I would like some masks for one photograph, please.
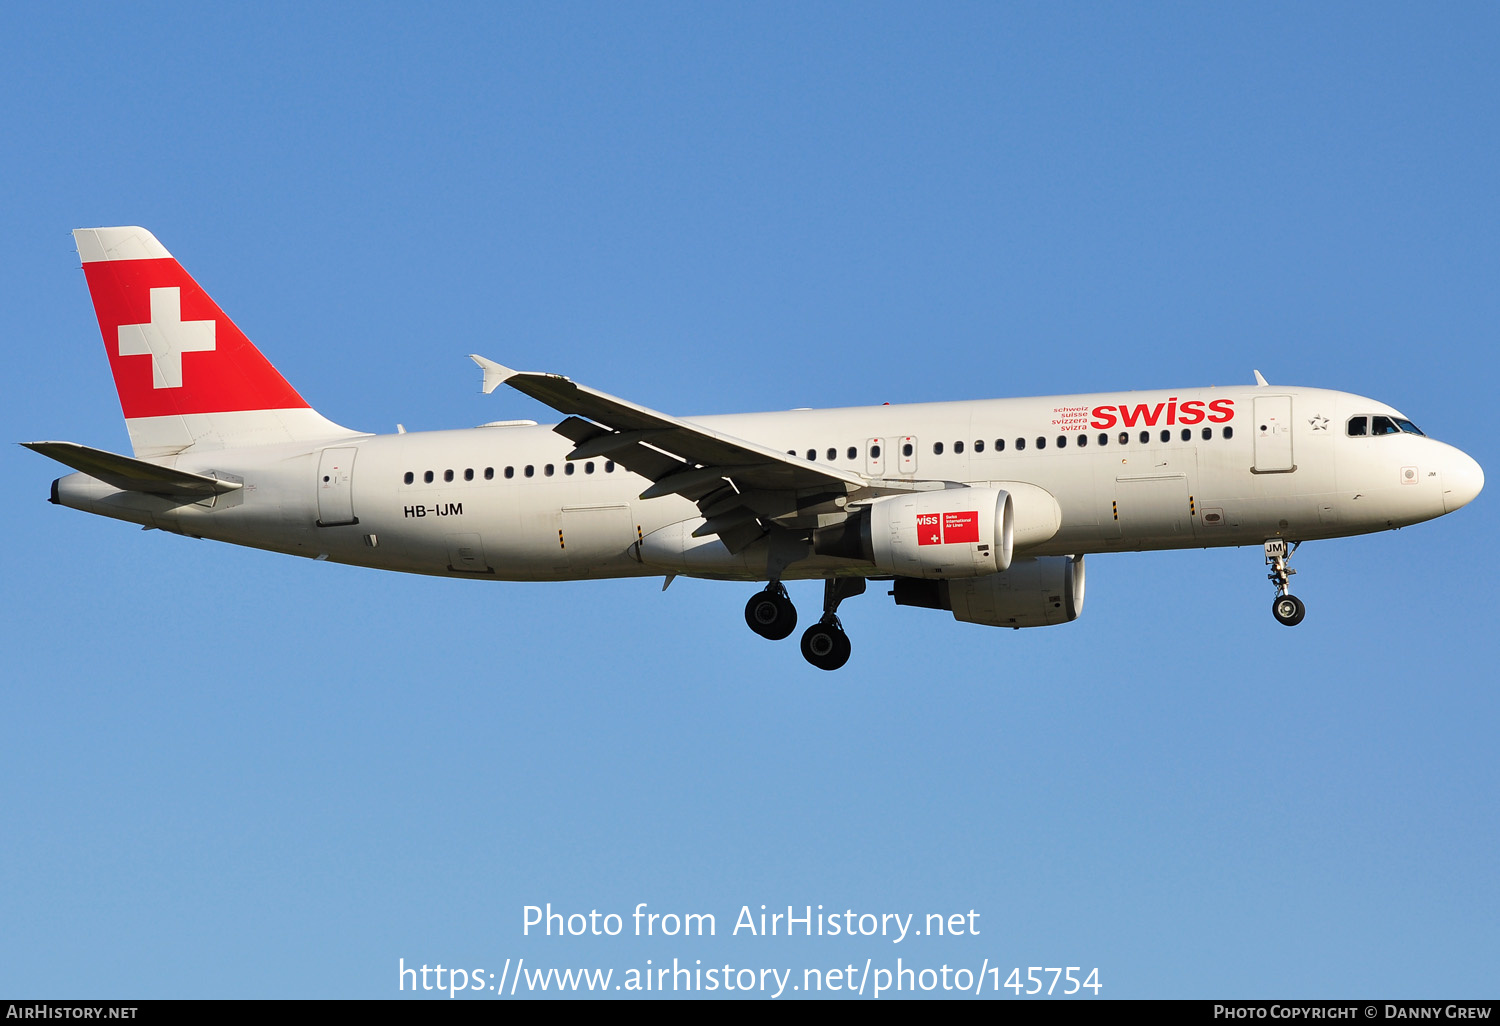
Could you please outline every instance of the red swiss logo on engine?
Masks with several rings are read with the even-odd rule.
[[[941,519],[939,515],[935,514],[921,514],[917,515],[918,540],[919,545],[941,544],[942,540],[941,529]]]
[[[978,543],[979,536],[978,511],[921,514],[917,515],[918,545],[926,545],[964,543]]]
[[[968,511],[966,512],[952,512],[943,514],[943,530],[944,542],[948,544],[959,543],[977,543],[979,540],[978,511]]]

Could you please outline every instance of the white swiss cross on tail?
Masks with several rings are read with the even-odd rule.
[[[181,321],[181,287],[150,288],[151,321],[144,324],[118,325],[118,351],[120,356],[148,355],[152,358],[153,388],[182,388],[182,357],[183,353],[213,351],[216,347],[216,324],[215,320]]]

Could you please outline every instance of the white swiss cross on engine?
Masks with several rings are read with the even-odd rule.
[[[123,325],[118,326],[119,356],[151,355],[154,388],[177,388],[182,386],[182,353],[213,351],[216,347],[216,324],[215,320],[181,321],[181,289],[176,287],[150,289],[151,322],[143,324]]]

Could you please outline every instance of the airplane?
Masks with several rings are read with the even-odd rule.
[[[852,653],[837,610],[871,581],[888,582],[896,604],[949,611],[960,622],[1019,629],[1071,622],[1082,612],[1087,554],[1196,547],[1261,545],[1274,589],[1273,616],[1288,627],[1302,622],[1307,607],[1290,589],[1290,555],[1301,542],[1395,529],[1450,513],[1472,501],[1483,488],[1482,468],[1463,451],[1426,436],[1399,410],[1359,395],[1316,388],[1251,385],[773,412],[680,418],[589,388],[557,374],[516,371],[475,354],[485,394],[504,384],[556,410],[560,422],[498,421],[468,429],[374,434],[341,427],[315,412],[150,232],[135,226],[75,230],[74,234],[132,445],[133,457],[64,441],[22,443],[77,471],[52,482],[50,502],[164,531],[341,563],[426,575],[528,581],[658,576],[764,583],[744,609],[748,628],[771,641],[790,637],[798,621],[785,581],[824,580],[822,616],[801,635],[801,654],[818,669],[837,670]]]

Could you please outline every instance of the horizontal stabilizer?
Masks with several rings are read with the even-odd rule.
[[[240,483],[221,480],[178,470],[75,443],[58,441],[44,441],[20,444],[119,489],[162,495],[205,497],[242,488]]]

